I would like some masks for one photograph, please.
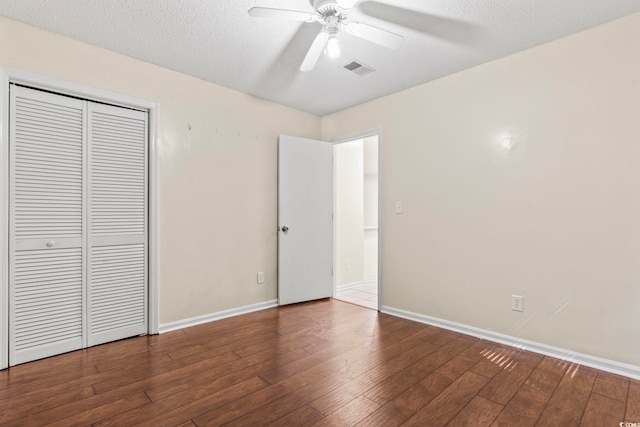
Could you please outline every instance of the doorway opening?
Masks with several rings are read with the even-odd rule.
[[[334,146],[334,179],[335,185],[334,210],[334,298],[369,308],[378,310],[380,298],[379,273],[379,134],[336,142]]]

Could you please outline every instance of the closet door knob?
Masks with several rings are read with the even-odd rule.
[[[283,232],[286,233],[288,232],[289,228],[287,226],[283,226],[282,229]]]
[[[46,246],[50,248],[54,246],[55,244],[55,242],[53,241],[48,241],[46,244]]]

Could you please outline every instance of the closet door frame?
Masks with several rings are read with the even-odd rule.
[[[12,83],[84,99],[148,112],[148,202],[147,221],[148,239],[147,243],[148,259],[148,280],[147,333],[158,334],[158,210],[157,130],[158,110],[157,103],[146,100],[43,76],[15,69],[2,67],[0,71],[0,370],[8,367],[9,343],[9,272],[8,258],[9,238],[8,232],[9,220],[9,85]]]

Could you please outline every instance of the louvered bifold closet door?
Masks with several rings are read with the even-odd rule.
[[[89,251],[88,344],[93,345],[145,333],[147,329],[146,309],[147,289],[147,113],[113,106],[90,103],[88,108],[89,187]]]
[[[83,236],[84,218],[83,157],[84,101],[11,85],[10,90],[10,237],[9,242],[10,364],[13,365],[73,350],[83,348],[84,294],[84,241]]]

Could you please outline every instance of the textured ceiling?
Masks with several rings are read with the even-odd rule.
[[[254,6],[313,11],[308,0],[0,0],[0,15],[247,93],[321,116],[535,46],[635,12],[640,12],[639,0],[362,0],[350,14],[350,19],[368,23],[404,36],[405,40],[400,50],[392,51],[346,34],[341,39],[343,54],[337,61],[322,56],[314,70],[304,73],[297,70],[321,25],[250,17],[246,11]],[[353,60],[357,60],[376,69],[374,73],[360,77],[341,68]]]

